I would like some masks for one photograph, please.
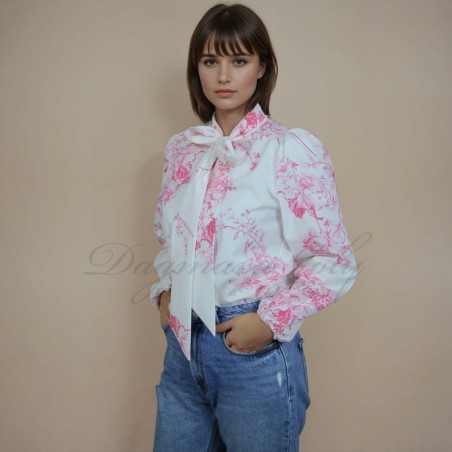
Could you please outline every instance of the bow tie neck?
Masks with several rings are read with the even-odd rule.
[[[223,163],[227,163],[234,165],[241,161],[245,154],[238,142],[242,140],[242,135],[235,138],[230,136],[224,136],[215,128],[207,126],[196,126],[188,129],[185,133],[187,137],[192,143],[200,145],[209,145],[208,150],[212,153],[214,158],[218,158]]]

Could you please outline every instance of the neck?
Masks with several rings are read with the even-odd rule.
[[[243,110],[236,111],[232,111],[216,110],[215,113],[215,118],[218,124],[221,128],[224,136],[229,136],[238,123],[242,120],[245,115]]]

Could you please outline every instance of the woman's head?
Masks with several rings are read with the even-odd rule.
[[[199,74],[198,67],[206,49],[218,55],[231,57],[244,54],[256,55],[260,66],[265,69],[259,72],[255,91],[250,96],[246,104],[245,113],[253,109],[258,102],[265,113],[269,116],[269,109],[270,97],[275,85],[277,76],[277,62],[268,33],[261,19],[249,8],[240,4],[227,5],[223,4],[218,4],[209,9],[200,21],[195,29],[190,42],[187,70],[187,80],[193,109],[203,122],[208,122],[216,108],[204,93]]]

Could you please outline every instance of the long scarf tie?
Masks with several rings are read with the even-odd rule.
[[[172,245],[171,249],[172,277],[171,313],[174,320],[173,326],[184,354],[190,361],[192,308],[211,332],[214,336],[216,323],[214,272],[203,259],[197,259],[196,252],[196,245],[198,225],[211,170],[216,160],[234,166],[243,158],[244,154],[240,146],[234,147],[234,143],[242,139],[242,134],[236,137],[223,136],[219,130],[209,126],[198,126],[187,129],[185,133],[189,140],[194,144],[208,147],[199,162],[198,167],[186,188],[181,200],[179,209],[172,227]]]

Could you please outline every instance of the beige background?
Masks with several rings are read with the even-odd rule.
[[[156,392],[165,344],[156,313],[147,298],[149,287],[155,277],[150,266],[159,246],[151,230],[160,181],[164,146],[170,135],[198,122],[190,110],[184,77],[187,46],[192,30],[212,1],[182,3],[177,1],[101,0],[0,0],[0,100],[1,198],[0,451],[26,452],[143,452],[152,450]],[[342,209],[361,269],[354,288],[340,302],[307,320],[303,325],[312,401],[300,448],[306,452],[452,451],[451,336],[451,233],[452,53],[452,1],[440,0],[282,0],[249,1],[269,28],[279,58],[280,76],[271,104],[272,117],[292,127],[302,127],[318,135],[329,150],[334,163]]]

